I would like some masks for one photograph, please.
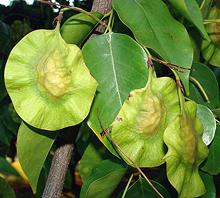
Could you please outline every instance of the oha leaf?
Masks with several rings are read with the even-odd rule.
[[[149,76],[147,85],[143,88],[134,90],[135,91],[130,92],[128,99],[124,103],[121,109],[112,125],[112,129],[111,134],[112,138],[126,155],[121,154],[129,165],[134,166],[128,158],[129,158],[139,166],[144,167],[153,167],[161,165],[164,161],[163,158],[165,154],[163,139],[163,133],[167,126],[180,112],[179,103],[175,81],[168,77],[156,78],[152,76],[152,67],[149,70]]]
[[[193,57],[193,48],[191,43],[190,38],[184,26],[173,18],[165,4],[162,0],[113,0],[113,6],[122,21],[130,28],[134,35],[137,40],[144,46],[152,49],[164,59],[167,61],[185,68],[191,68]],[[185,72],[178,72],[181,79],[183,83],[187,93],[189,92],[189,71],[186,70]]]
[[[80,46],[87,38],[92,31],[96,26],[99,23],[91,17],[83,13],[79,13],[79,14],[74,15],[67,19],[61,28],[61,34],[66,43],[79,45]],[[104,16],[100,13],[96,12],[91,12],[90,14],[100,19]]]
[[[98,36],[90,40],[84,45],[83,50],[84,59],[90,70],[92,75],[96,78],[99,84],[96,97],[91,110],[88,122],[89,127],[94,131],[97,136],[114,155],[117,155],[111,144],[106,138],[102,138],[100,134],[102,131],[98,118],[99,117],[104,127],[109,128],[119,111],[123,103],[128,96],[131,90],[143,87],[146,83],[147,75],[147,56],[143,48],[130,37],[126,35],[117,33],[111,33]]]
[[[197,28],[202,34],[204,38],[208,38],[208,35],[204,27],[203,22],[203,17],[197,2],[195,1],[197,0],[189,0],[191,1],[185,0],[177,0],[179,1],[173,0],[168,0],[177,11],[181,14],[187,19],[194,24]]]
[[[195,102],[189,101],[184,104],[184,113],[176,117],[174,121],[170,123],[164,133],[164,141],[168,148],[168,151],[165,158],[167,165],[167,173],[168,179],[178,192],[180,197],[196,197],[200,196],[205,193],[205,187],[201,178],[199,174],[198,167],[208,155],[208,149],[204,143],[202,139],[202,135],[203,127],[201,121],[196,117],[197,110],[197,106]]]
[[[37,30],[30,33],[19,42],[10,53],[6,66],[5,73],[5,81],[7,90],[11,98],[16,111],[23,120],[34,127],[49,130],[57,130],[66,127],[78,124],[87,116],[94,96],[97,85],[95,80],[90,74],[83,60],[81,51],[76,45],[66,44],[59,33],[59,23],[55,30]]]

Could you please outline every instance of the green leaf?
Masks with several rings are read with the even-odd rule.
[[[216,117],[220,119],[220,108],[218,108],[213,110],[212,110]]]
[[[216,121],[214,116],[212,112],[208,107],[201,105],[197,104],[197,115],[201,122],[202,122],[203,128],[203,136],[202,134],[203,142],[207,145],[209,145],[212,141],[214,139],[216,128]]]
[[[14,191],[10,185],[2,178],[0,176],[0,197],[3,198],[16,198],[15,192]]]
[[[208,35],[204,27],[203,22],[203,17],[199,7],[196,1],[197,0],[177,0],[179,1],[173,0],[168,0],[179,13],[181,14],[187,19],[194,24],[197,28],[202,34],[204,38],[208,38]]]
[[[0,101],[7,95],[4,82],[4,67],[5,61],[4,60],[0,58],[0,94],[1,92],[0,97]]]
[[[109,198],[112,193],[115,189],[119,183],[121,179],[125,173],[127,169],[127,168],[118,162],[119,161],[104,160],[95,167],[90,175],[86,179],[82,187],[80,194],[80,198],[95,198],[93,197],[100,198]]]
[[[217,127],[214,139],[209,149],[209,154],[207,159],[203,167],[202,166],[202,170],[207,172],[212,175],[216,175],[220,173],[220,157],[219,159],[220,153],[220,125],[217,125]]]
[[[120,151],[117,147],[119,154],[121,149],[123,152],[121,155],[129,165],[134,166],[131,160],[141,167],[153,167],[161,165],[164,161],[165,149],[164,151],[163,135],[164,131],[169,123],[180,113],[179,100],[176,88],[176,84],[173,79],[167,77],[157,78],[153,77],[152,68],[149,68],[149,73],[147,85],[143,88],[134,90],[130,92],[129,97],[124,103],[112,125],[111,137],[117,144],[120,148]],[[125,157],[123,153],[127,154]]]
[[[200,172],[200,174],[205,185],[206,189],[206,193],[202,196],[200,197],[203,198],[216,198],[216,190],[214,181],[213,176],[210,175],[206,173]]]
[[[203,15],[203,18],[206,18],[208,14],[209,13],[212,6],[213,0],[200,0],[200,9]]]
[[[94,167],[100,163],[103,159],[103,157],[93,143],[90,143],[86,149],[80,161],[79,169],[80,171],[80,175],[83,181],[87,180],[86,179],[91,173]]]
[[[83,53],[86,65],[88,66],[92,74],[97,80],[99,84],[97,94],[89,118],[88,124],[98,137],[113,154],[117,155],[109,142],[106,138],[103,139],[100,134],[102,130],[97,117],[99,116],[104,127],[109,127],[113,121],[122,105],[124,101],[128,96],[129,92],[134,89],[144,87],[147,79],[147,57],[144,51],[133,39],[126,35],[115,33],[107,34],[96,37],[88,41],[83,48]]]
[[[215,75],[212,70],[208,68],[209,67],[205,65],[200,63],[194,63],[191,71],[190,76],[194,78],[192,79],[191,78],[190,87],[190,93],[189,98],[200,104],[202,104],[208,106],[212,108],[217,106],[219,101],[219,89],[217,80]],[[196,84],[193,79],[197,80],[199,82],[206,94],[209,100],[210,101],[207,101],[199,88],[197,84]]]
[[[0,22],[0,44],[1,48],[0,49],[0,53],[2,53],[7,54],[10,49],[10,30],[9,26],[5,23],[1,21]]]
[[[220,67],[220,40],[219,29],[220,25],[219,23],[211,22],[205,26],[210,38],[209,40],[203,40],[202,47],[202,54],[204,58],[206,61],[207,62],[215,66]],[[214,8],[213,6],[209,14],[208,19],[212,20],[216,20],[219,19],[220,15],[220,10],[216,5]]]
[[[184,26],[173,18],[165,4],[160,0],[120,0],[113,0],[113,6],[122,21],[131,29],[134,34],[135,38],[143,45],[154,50],[157,53],[164,59],[169,62],[186,68],[191,68],[193,57],[193,48],[188,34]],[[189,70],[184,72],[178,72],[183,83],[187,93],[189,92]]]
[[[72,17],[68,18],[62,26],[61,29],[61,35],[65,41],[66,43],[79,45],[80,46],[87,38],[91,33],[98,23],[98,22],[91,17],[83,13],[81,13],[79,14],[73,15]],[[96,12],[91,12],[91,16],[92,15],[100,19],[104,16],[100,13]]]
[[[158,198],[158,196],[152,188],[144,179],[140,177],[129,189],[126,194],[125,198],[144,198],[148,197],[151,198]],[[163,187],[160,183],[153,181],[150,182],[154,185],[154,186],[164,197],[165,198],[170,198],[170,196],[165,187]]]
[[[21,176],[17,173],[17,172],[4,157],[0,157],[0,173],[1,173],[8,176],[13,175],[19,177]]]
[[[18,132],[17,147],[17,152],[20,164],[30,183],[32,188],[33,192],[36,193],[38,182],[39,177],[45,161],[48,154],[50,150],[52,145],[56,138],[58,134],[57,132],[53,132],[38,130],[26,125],[26,124],[22,123],[20,127]]]
[[[27,35],[14,47],[9,56],[5,70],[5,81],[6,87],[15,109],[19,116],[27,123],[37,128],[48,130],[56,130],[78,124],[83,121],[89,112],[96,89],[97,83],[95,79],[90,75],[89,71],[84,62],[81,51],[76,45],[68,44],[63,40],[59,32],[59,23],[55,30],[37,30],[32,32]]]
[[[197,110],[197,106],[195,102],[189,101],[184,103],[184,109],[182,115],[180,115],[172,122],[168,126],[164,133],[164,141],[168,148],[168,151],[165,158],[167,165],[167,175],[168,179],[177,191],[179,193],[179,197],[197,197],[203,195],[205,192],[205,187],[201,178],[199,174],[198,167],[204,160],[208,155],[208,149],[202,140],[202,135],[203,127],[201,121],[197,118],[196,114]]]
[[[12,135],[11,134],[5,127],[2,123],[1,118],[0,120],[0,143],[4,145],[10,146],[10,142]]]

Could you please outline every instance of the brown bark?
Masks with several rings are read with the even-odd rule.
[[[68,166],[73,152],[74,145],[71,143],[67,142],[67,143],[57,148],[54,154],[50,170],[45,187],[42,197],[43,198],[60,198],[61,196],[67,170],[68,170]],[[94,0],[93,6],[92,7],[92,11],[97,11],[103,14],[105,14],[111,10],[111,4],[112,0]],[[99,26],[99,31],[103,32],[104,31],[102,26]]]

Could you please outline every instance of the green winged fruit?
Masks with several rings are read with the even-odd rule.
[[[178,192],[180,197],[187,198],[200,196],[205,193],[205,188],[201,178],[198,171],[199,166],[204,160],[208,154],[208,149],[202,139],[203,126],[200,120],[198,119],[196,114],[197,110],[197,104],[192,101],[184,102],[183,113],[177,116],[174,121],[169,124],[164,133],[164,141],[168,148],[168,151],[165,157],[167,169],[167,173],[168,179]]]
[[[135,166],[131,163],[131,159],[137,165],[143,167],[153,167],[161,165],[164,161],[165,149],[163,141],[163,133],[167,126],[180,112],[178,96],[175,81],[168,77],[156,78],[153,73],[153,70],[150,66],[149,71],[148,82],[144,88],[133,90],[129,95],[128,99],[124,103],[120,111],[112,125],[111,137],[126,155],[121,154],[128,164]]]
[[[54,30],[37,30],[32,32],[27,35],[14,47],[9,56],[5,70],[5,81],[6,87],[15,109],[22,119],[29,124],[37,128],[48,130],[57,130],[66,127],[78,124],[87,116],[96,90],[97,84],[96,80],[91,76],[84,62],[81,50],[75,45],[65,43],[60,34],[59,29],[59,22],[57,26]]]

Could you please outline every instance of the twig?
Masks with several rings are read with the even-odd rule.
[[[123,193],[122,198],[125,198],[125,196],[128,190],[130,184],[133,178],[133,173],[132,173],[129,179],[127,184]]]
[[[127,156],[117,143],[110,137],[109,129],[108,128],[104,128],[102,125],[101,121],[98,115],[99,124],[100,122],[100,127],[102,128],[102,132],[100,133],[103,137],[105,135],[107,138],[113,145],[114,146],[127,158],[130,163],[134,165],[134,166],[139,172],[147,182],[160,198],[165,198],[161,194],[154,186],[144,173],[141,169],[131,158]],[[120,153],[119,154],[120,156]]]
[[[92,13],[86,11],[81,8],[73,6],[69,6],[57,3],[58,2],[52,2],[44,0],[36,0],[41,3],[46,4],[53,6],[59,6],[64,8],[60,11],[63,12],[68,10],[72,10],[83,13],[89,16],[98,22],[103,26],[106,28],[107,28],[107,27],[106,23],[105,23],[101,20],[95,16],[91,14]]]

